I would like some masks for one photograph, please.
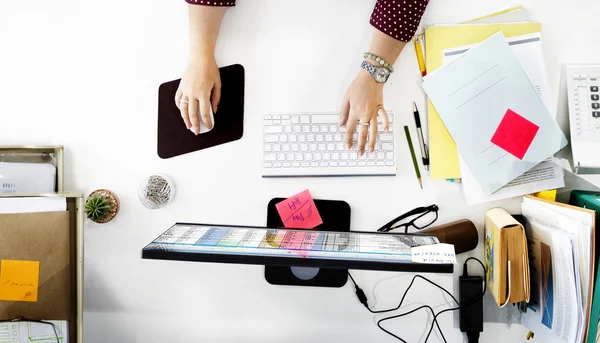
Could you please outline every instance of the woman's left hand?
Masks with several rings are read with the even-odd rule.
[[[343,100],[340,116],[340,126],[346,125],[346,129],[345,140],[347,149],[351,149],[353,144],[353,135],[358,125],[358,149],[360,157],[364,154],[367,143],[367,136],[369,136],[368,152],[373,152],[376,144],[378,128],[377,116],[382,116],[385,133],[387,133],[389,129],[389,121],[387,113],[383,106],[383,89],[384,83],[378,83],[366,70],[360,70],[357,76],[349,87]]]

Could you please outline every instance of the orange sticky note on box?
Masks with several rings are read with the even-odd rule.
[[[11,301],[37,302],[38,297],[39,277],[39,261],[4,260],[0,260],[0,300]]]

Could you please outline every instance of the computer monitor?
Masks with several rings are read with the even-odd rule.
[[[453,264],[428,264],[412,262],[411,247],[440,243],[437,237],[426,235],[368,232],[343,232],[219,225],[182,223],[176,223],[142,250],[142,259],[153,259],[229,263],[353,269],[448,273],[453,273]]]

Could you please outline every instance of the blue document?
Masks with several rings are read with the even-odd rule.
[[[567,145],[566,137],[551,116],[520,64],[502,33],[499,32],[463,54],[460,58],[426,76],[423,85],[424,89],[440,116],[473,174],[486,194],[491,194],[532,168]]]

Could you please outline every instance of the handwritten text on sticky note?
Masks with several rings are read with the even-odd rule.
[[[416,263],[443,264],[447,264],[449,263],[456,264],[456,257],[455,253],[454,246],[450,244],[434,244],[430,245],[426,245],[414,247],[411,248],[412,261]]]
[[[520,160],[523,159],[533,141],[540,127],[510,109],[508,109],[495,132],[491,140],[491,142],[514,156]]]
[[[0,263],[0,300],[14,301],[37,302],[39,281],[39,261],[2,260]]]
[[[309,190],[306,190],[289,198],[277,204],[276,207],[285,227],[290,228],[297,228],[312,229],[323,223]]]

